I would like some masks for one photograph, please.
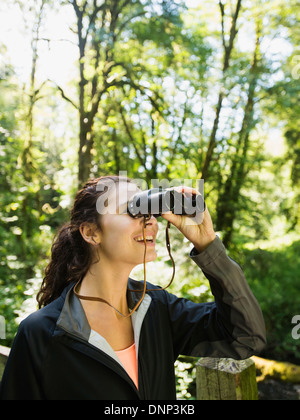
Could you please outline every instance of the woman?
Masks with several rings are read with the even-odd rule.
[[[21,323],[8,360],[1,387],[1,399],[97,399],[108,400],[145,399],[149,400],[176,399],[175,386],[174,363],[179,354],[194,356],[229,357],[240,359],[247,358],[261,350],[265,343],[264,321],[258,304],[248,286],[240,267],[227,256],[223,244],[215,234],[209,212],[205,210],[203,223],[191,226],[186,216],[163,214],[164,218],[177,227],[193,246],[190,257],[209,279],[215,302],[199,304],[179,298],[150,284],[144,298],[140,303],[143,283],[128,278],[134,266],[143,263],[145,243],[143,229],[147,239],[147,262],[156,260],[155,241],[158,229],[157,221],[153,216],[144,223],[144,218],[133,219],[126,211],[128,198],[139,190],[128,178],[104,177],[90,181],[77,194],[72,211],[70,223],[62,227],[52,247],[52,254],[38,298],[40,309]],[[97,213],[97,204],[105,190],[105,186],[113,182],[116,188],[110,194],[110,202],[117,203],[116,211]]]

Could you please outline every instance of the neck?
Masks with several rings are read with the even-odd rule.
[[[99,261],[91,266],[81,283],[79,293],[84,296],[97,297],[105,300],[111,304],[115,308],[119,311],[124,314],[128,312],[127,299],[127,290],[128,278],[133,267],[126,265],[119,264],[114,266],[110,261],[106,261],[105,257],[101,256]],[[106,309],[112,310],[108,305]]]

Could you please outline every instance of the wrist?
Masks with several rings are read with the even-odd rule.
[[[196,250],[200,253],[201,253],[207,249],[214,241],[216,239],[216,235],[215,233],[211,235],[204,240],[203,240],[200,242],[192,242]]]

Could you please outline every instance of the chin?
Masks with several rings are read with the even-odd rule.
[[[157,258],[157,254],[155,251],[155,255],[151,256],[150,255],[147,259],[146,257],[146,262],[151,262],[156,260]]]
[[[155,261],[156,260],[158,256],[156,250],[154,249],[150,249],[152,250],[147,250],[146,261],[146,263]],[[141,259],[139,257],[139,263],[137,264],[143,264],[144,260],[144,252],[143,255]]]

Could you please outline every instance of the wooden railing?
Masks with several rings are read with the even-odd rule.
[[[2,377],[6,363],[7,360],[9,355],[10,349],[7,347],[0,346],[0,383],[2,378]]]
[[[200,358],[197,363],[196,372],[197,400],[255,400],[258,398],[256,378],[256,371],[254,362],[250,359],[242,361],[238,361],[231,359]],[[9,355],[10,349],[6,347],[0,346],[0,383],[2,378],[3,373],[6,362]]]
[[[254,361],[252,359],[248,359],[239,361],[232,359],[200,358],[196,366],[197,400],[258,400],[258,393],[256,377],[256,369]]]

